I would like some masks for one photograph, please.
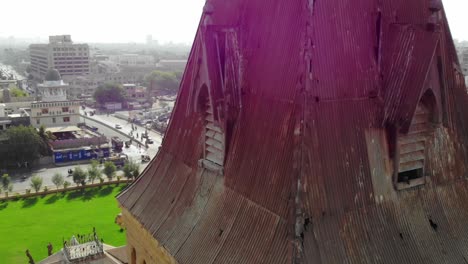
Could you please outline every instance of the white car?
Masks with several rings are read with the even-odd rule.
[[[122,129],[122,126],[118,124],[116,124],[115,127],[117,129]]]

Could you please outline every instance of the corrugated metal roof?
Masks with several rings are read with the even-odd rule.
[[[184,76],[174,112],[160,152],[138,180],[118,197],[119,202],[181,263],[464,263],[468,256],[468,229],[464,224],[468,218],[467,148],[468,138],[468,98],[463,78],[457,69],[457,58],[444,12],[438,13],[440,25],[427,26],[431,15],[428,0],[405,0],[265,1],[228,1],[208,0],[211,12],[204,13]],[[394,165],[393,126],[403,134],[422,95],[429,88],[436,98],[436,113],[438,117],[426,144],[424,185],[401,191],[394,189]],[[226,138],[225,165],[221,173],[208,170],[198,165],[204,150],[204,117],[195,110],[202,84],[209,86],[213,107]]]
[[[427,79],[430,67],[433,61],[439,38],[439,33],[415,28],[410,25],[392,25],[388,35],[385,40],[387,44],[383,58],[383,70],[384,74],[383,85],[383,91],[385,103],[384,111],[385,115],[383,121],[389,123],[397,124],[402,127],[403,132],[408,130],[410,121],[413,115]]]

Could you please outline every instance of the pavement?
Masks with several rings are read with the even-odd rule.
[[[63,166],[56,166],[52,163],[51,165],[33,169],[30,171],[23,170],[21,171],[9,172],[13,185],[13,193],[19,192],[23,192],[27,189],[30,189],[30,176],[37,175],[43,178],[43,186],[47,186],[53,188],[52,178],[54,174],[59,173],[64,176],[66,181],[73,183],[71,176],[68,178],[68,170],[77,167],[85,169],[89,168],[89,164],[71,164]],[[102,114],[97,114],[93,116],[87,116],[87,118],[82,118],[82,121],[88,125],[97,127],[99,132],[109,138],[116,136],[125,141],[129,140],[132,129],[132,125],[128,121],[117,118],[112,115]],[[146,154],[153,158],[156,154],[162,142],[162,135],[156,131],[148,130],[148,134],[154,143],[148,145],[148,149],[143,146],[138,147],[138,145],[135,141],[129,148],[124,148],[123,152],[128,155],[128,158],[140,163],[140,172],[144,170],[149,163],[141,163],[141,154]],[[137,128],[133,133],[139,135],[146,130],[143,126],[133,125]],[[122,128],[117,130],[115,127],[118,123]],[[117,175],[123,176],[123,171],[118,171]],[[92,111],[95,109],[87,108],[83,111]]]

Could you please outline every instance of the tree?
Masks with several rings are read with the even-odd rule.
[[[64,176],[59,173],[55,173],[53,177],[52,176],[52,181],[57,188],[57,189],[64,184]]]
[[[103,171],[105,175],[106,175],[109,180],[113,180],[112,179],[115,175],[117,169],[114,163],[110,161],[108,161],[104,163],[104,171]]]
[[[19,126],[10,127],[6,132],[6,137],[8,140],[4,142],[1,147],[3,151],[0,151],[0,160],[8,161],[6,162],[9,163],[17,164],[21,167],[26,162],[30,164],[35,160],[39,158],[39,152],[42,141],[39,135],[35,129],[31,126],[27,127],[21,125]]]
[[[16,87],[14,87],[10,89],[10,93],[12,97],[27,97],[27,93],[24,91]]]
[[[67,189],[70,185],[71,183],[68,181],[66,181],[63,183],[64,189]]]
[[[145,79],[146,84],[149,89],[152,90],[160,89],[170,91],[177,91],[180,82],[177,77],[176,73],[172,72],[165,72],[156,70],[156,71],[151,72]]]
[[[78,186],[80,183],[83,187],[84,186],[86,182],[87,174],[84,170],[79,167],[75,167],[75,168],[72,174],[73,182]]]
[[[137,169],[133,171],[133,178],[136,179],[139,175],[139,169]]]
[[[99,163],[95,160],[94,159],[91,163],[90,167],[88,169],[88,177],[92,184],[95,180],[100,178],[102,174],[102,172],[100,168],[99,167]]]
[[[129,164],[127,164],[129,163],[125,164],[123,168],[124,176],[127,178],[131,178],[133,176],[133,172]]]
[[[9,175],[7,174],[3,174],[2,179],[2,188],[6,191],[8,191],[8,189],[11,183],[11,179]]]
[[[42,177],[40,177],[36,175],[35,175],[31,177],[31,181],[30,185],[36,192],[37,193],[41,188],[43,181]]]
[[[51,149],[48,143],[50,139],[51,140],[55,140],[55,136],[49,131],[45,131],[45,129],[44,125],[41,125],[38,131],[38,134],[41,139],[42,142],[41,142],[39,150],[40,154],[44,156],[49,156],[53,154]]]
[[[139,168],[137,163],[132,160],[129,160],[124,166],[123,168],[124,176],[129,179],[133,177],[134,173],[134,171],[138,171]]]
[[[97,88],[93,96],[97,103],[101,105],[104,105],[105,103],[112,102],[124,102],[125,100],[125,92],[123,88],[120,84],[116,84],[108,83],[107,84],[101,85]]]

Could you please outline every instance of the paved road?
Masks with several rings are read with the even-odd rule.
[[[121,131],[128,135],[131,133],[132,124],[125,120],[116,117],[111,114],[110,115],[102,114],[97,114],[92,117],[88,115],[88,117],[97,120],[106,124],[114,128],[116,124],[118,124],[123,127],[120,130]],[[155,146],[157,146],[156,149],[161,145],[162,139],[162,134],[158,133],[153,130],[149,129],[148,132],[149,137],[154,141],[154,144],[149,146],[151,150]],[[138,128],[134,133],[136,133],[140,136],[142,132],[144,132],[147,130],[142,126],[137,125],[133,124]],[[84,111],[89,112],[95,110],[87,107]],[[83,112],[80,113],[84,114]]]
[[[47,167],[33,169],[32,171],[21,171],[14,173],[10,173],[12,178],[12,182],[14,186],[13,192],[18,192],[23,191],[26,189],[30,189],[30,177],[33,175],[38,175],[43,178],[43,186],[53,186],[52,178],[55,173],[59,173],[66,177],[67,182],[72,182],[71,177],[67,177],[69,169],[73,169],[76,167],[80,167],[86,170],[89,164],[84,164],[78,165],[74,164],[72,165],[56,167],[54,164]],[[162,141],[162,136],[154,131],[148,131],[149,137],[154,140],[154,144],[150,144],[148,149],[142,148],[138,148],[135,143],[129,148],[124,148],[124,153],[128,155],[130,159],[134,160],[137,162],[141,162],[141,154],[147,154],[152,158],[155,156]],[[92,117],[87,117],[98,120],[112,127],[119,123],[123,128],[119,131],[129,134],[131,130],[131,124],[129,124],[124,120],[112,116],[102,115],[95,115]],[[91,126],[97,127],[99,132],[110,138],[116,136],[125,141],[129,141],[129,137],[124,136],[115,129],[110,128],[87,118],[82,118],[82,121]],[[142,126],[138,126],[137,131],[139,135],[145,130]],[[142,163],[139,167],[141,172],[149,163]],[[22,180],[23,176],[26,176],[26,180]],[[117,175],[122,175],[121,170]],[[92,110],[88,108],[86,111]]]

